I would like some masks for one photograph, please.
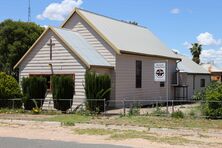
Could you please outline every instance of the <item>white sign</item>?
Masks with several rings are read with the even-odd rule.
[[[154,81],[163,82],[167,81],[166,80],[166,63],[154,63]]]

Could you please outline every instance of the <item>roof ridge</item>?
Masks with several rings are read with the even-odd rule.
[[[96,15],[107,18],[107,19],[111,19],[115,21],[117,21],[121,23],[123,23],[134,26],[135,27],[143,28],[144,29],[149,29],[147,27],[137,24],[139,25],[136,25],[132,24],[124,20],[120,20],[109,16],[107,16],[97,13],[87,10],[80,8],[76,8],[77,10],[81,10],[86,12],[91,13],[95,15]]]
[[[59,27],[50,26],[50,27],[59,29],[68,31],[75,32],[73,30],[65,28]]]

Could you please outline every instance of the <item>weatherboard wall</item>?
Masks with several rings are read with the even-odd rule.
[[[74,31],[79,33],[88,43],[98,51],[98,53],[102,55],[114,68],[110,73],[112,81],[112,86],[111,98],[115,98],[115,74],[116,58],[116,54],[114,50],[114,49],[107,44],[95,31],[92,27],[87,24],[79,15],[75,13],[69,20],[65,25],[63,28],[70,29]],[[100,69],[102,68],[98,68],[96,70]],[[95,68],[94,69],[95,71]]]
[[[65,25],[63,28],[71,29],[72,30],[79,33],[83,37],[99,52],[112,66],[115,66],[115,61],[116,63],[115,56],[116,54],[114,50],[93,30],[93,28],[88,25],[79,15],[75,13],[71,18]]]
[[[203,90],[203,89],[210,84],[211,80],[210,75],[204,74],[192,74],[184,73],[180,73],[180,84],[183,85],[187,85],[188,87],[188,99],[192,99],[192,98],[195,93],[195,92]],[[201,79],[205,79],[205,87],[202,87],[201,88],[200,82],[201,84]],[[180,93],[181,96],[183,94],[182,90],[178,93]]]
[[[19,79],[21,83],[23,77],[27,77],[31,74],[51,74],[52,72],[50,67],[49,64],[50,62],[52,65],[54,74],[75,74],[75,90],[74,101],[83,101],[85,98],[84,88],[83,85],[85,81],[84,77],[86,69],[86,67],[80,60],[77,56],[73,54],[73,52],[69,50],[69,48],[64,45],[60,39],[56,37],[56,36],[53,32],[49,30],[39,41],[37,44],[20,65],[19,67],[20,73]],[[47,44],[47,42],[48,44],[51,37],[54,44],[55,42],[55,46],[53,46],[52,53],[52,60],[50,60],[50,48]]]
[[[167,84],[165,81],[165,87],[160,87],[160,82],[155,82],[154,79],[154,63],[157,62],[167,62],[166,59],[162,58],[152,57],[143,56],[131,55],[124,54],[117,56],[116,73],[116,99],[119,100],[125,99],[130,100],[166,100],[167,98]],[[176,71],[176,61],[174,60],[168,60],[169,84],[168,90],[169,95],[169,99],[172,99],[174,94],[173,92],[173,88],[171,84],[173,77],[173,75]],[[142,88],[136,88],[136,60],[138,60],[142,61]]]

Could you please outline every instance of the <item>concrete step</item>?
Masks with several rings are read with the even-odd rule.
[[[52,95],[52,93],[48,92],[48,94],[47,94],[45,99],[44,102],[42,109],[47,110],[54,110],[54,105]]]

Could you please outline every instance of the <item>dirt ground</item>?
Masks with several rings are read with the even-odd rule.
[[[177,148],[184,147],[199,147],[203,148],[212,147],[222,148],[222,131],[218,130],[214,130],[186,129],[169,129],[153,128],[149,129],[150,134],[157,136],[178,136],[185,137],[190,140],[198,141],[198,143],[189,143],[181,145],[174,144],[174,145],[162,142],[161,143],[147,140],[143,139],[137,139],[115,140],[110,140],[106,134],[105,136],[79,135],[74,133],[75,129],[83,129],[92,128],[105,129],[109,128],[110,129],[124,130],[133,129],[130,127],[112,126],[108,127],[104,125],[86,124],[77,124],[74,126],[63,126],[58,122],[50,122],[32,121],[24,120],[25,116],[28,120],[31,116],[24,115],[23,120],[20,119],[23,117],[19,117],[12,119],[6,119],[7,115],[5,115],[4,119],[0,118],[0,137],[11,137],[33,139],[55,140],[60,141],[69,141],[82,143],[101,144],[109,144],[126,146],[138,148],[145,148],[149,147],[156,148],[169,148],[173,147]],[[139,131],[146,130],[141,127],[134,127],[133,130]],[[35,116],[35,118],[43,118],[49,116]]]
[[[200,105],[198,104],[192,104],[184,105],[186,104],[182,105],[184,104],[180,105],[169,106],[168,109],[167,108],[166,106],[164,107],[159,107],[159,109],[163,110],[161,111],[166,111],[168,110],[168,112],[171,113],[174,111],[178,111],[179,110],[183,112],[184,113],[190,113],[188,112],[192,109],[194,109]],[[140,113],[141,115],[146,114],[148,114],[154,112],[156,109],[156,107],[150,108],[152,107],[148,107],[146,108],[140,108]],[[112,109],[114,110],[109,110],[105,113],[110,114],[123,114],[124,112],[124,110],[122,109]],[[129,110],[131,109],[127,108],[125,110],[126,113],[130,111]]]

